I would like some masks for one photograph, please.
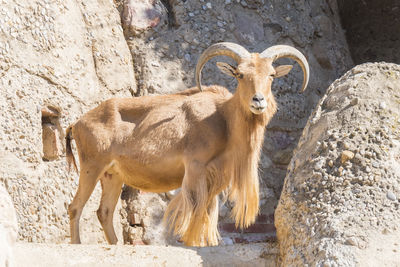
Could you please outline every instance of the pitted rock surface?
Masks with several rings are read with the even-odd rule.
[[[355,67],[331,85],[307,123],[289,166],[281,198],[275,214],[275,221],[283,266],[359,266],[375,256],[375,262],[384,263],[400,261],[399,253],[393,253],[392,247],[396,245],[393,236],[399,236],[400,204],[400,66],[388,63],[367,63]],[[371,254],[372,249],[380,246],[380,253]],[[380,240],[382,244],[375,244],[376,240]]]
[[[77,189],[77,174],[67,172],[64,147],[64,130],[85,112],[102,101],[115,96],[130,96],[137,90],[132,64],[132,58],[123,35],[118,13],[111,1],[52,1],[46,0],[24,1],[0,0],[0,113],[0,179],[0,184],[4,186],[12,198],[19,222],[18,239],[33,242],[69,242],[69,221],[66,209]],[[84,212],[81,225],[84,242],[97,243],[105,240],[95,214],[98,207],[99,190],[97,189]],[[59,145],[52,157],[46,158],[43,152],[47,153],[46,143],[55,143]],[[53,139],[48,142],[42,142],[46,135]],[[48,110],[52,110],[56,117],[51,117]],[[42,134],[52,130],[52,134]]]

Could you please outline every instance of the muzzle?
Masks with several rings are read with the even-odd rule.
[[[251,112],[255,114],[259,114],[263,113],[266,109],[267,107],[267,103],[263,94],[258,92],[253,96],[253,97],[250,104],[250,108]]]

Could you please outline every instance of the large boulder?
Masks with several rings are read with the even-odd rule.
[[[2,0],[0,14],[0,113],[0,180],[0,184],[4,184],[13,199],[20,224],[19,233],[19,240],[43,242],[67,242],[69,233],[69,220],[67,214],[67,207],[77,189],[77,175],[73,173],[68,175],[64,155],[64,130],[86,111],[93,107],[103,100],[116,95],[129,97],[137,91],[131,56],[123,34],[118,13],[111,1],[52,1],[44,0],[24,1]],[[84,210],[82,224],[83,242],[104,242],[104,238],[95,214],[99,201],[99,190],[96,188],[93,199],[89,201],[88,208]]]
[[[333,83],[319,103],[308,122],[290,163],[283,190],[275,215],[275,221],[283,266],[397,266],[400,262],[399,246],[400,230],[400,72],[400,65],[385,63],[367,63],[355,67]]]
[[[13,258],[13,248],[17,238],[18,230],[18,226],[14,207],[11,199],[8,193],[3,186],[0,185],[0,247],[0,266],[13,266],[14,259]]]

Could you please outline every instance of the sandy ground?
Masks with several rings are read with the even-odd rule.
[[[189,266],[191,267],[200,266],[276,266],[275,262],[278,251],[278,247],[276,243],[264,243],[240,245],[236,245],[202,248],[172,247],[174,246],[136,246],[118,245],[114,246],[106,245],[79,245],[57,244],[18,243],[14,250],[15,266],[22,267],[26,266],[33,267],[44,267],[48,266],[67,267],[82,267],[115,266],[123,267],[132,266],[176,266],[180,267]]]

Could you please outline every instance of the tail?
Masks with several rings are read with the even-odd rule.
[[[66,131],[66,157],[68,165],[68,171],[72,170],[71,169],[71,166],[73,163],[75,171],[78,173],[78,169],[77,167],[75,158],[72,152],[71,143],[72,138],[73,140],[71,129],[72,131],[72,126],[69,126]]]

